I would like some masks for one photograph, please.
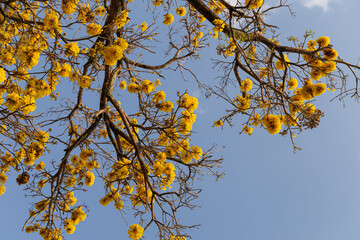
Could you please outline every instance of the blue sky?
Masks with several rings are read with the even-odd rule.
[[[326,113],[317,129],[304,132],[296,137],[296,142],[304,150],[294,153],[288,137],[270,135],[263,129],[256,129],[251,136],[237,134],[241,128],[240,123],[232,128],[225,126],[223,130],[211,127],[213,121],[223,114],[223,103],[214,98],[206,99],[201,96],[197,122],[193,129],[197,132],[193,140],[206,147],[215,142],[220,146],[226,146],[220,153],[225,159],[222,170],[227,174],[217,183],[213,178],[205,176],[198,184],[204,189],[197,202],[202,207],[194,211],[185,211],[179,214],[185,223],[203,224],[200,228],[190,232],[194,239],[214,240],[218,239],[275,240],[339,240],[356,240],[360,238],[360,150],[358,138],[360,134],[359,120],[360,116],[360,106],[351,99],[346,99],[346,105],[336,100],[329,102],[335,95],[327,92],[314,104]],[[360,34],[355,25],[359,22],[360,2],[355,0],[310,0],[296,1],[288,1],[297,15],[294,19],[284,10],[279,10],[267,20],[280,26],[281,37],[285,39],[288,35],[301,36],[305,30],[311,29],[317,36],[328,35],[341,58],[356,63],[360,55],[360,48],[358,41]],[[97,202],[103,191],[101,184],[97,182],[84,197],[78,197],[80,202],[87,202],[91,209],[89,216],[85,222],[78,225],[75,234],[66,239],[127,239],[128,224],[135,223],[130,221],[126,224],[121,215],[114,211],[113,206],[101,207]],[[27,216],[27,210],[30,199],[24,199],[24,194],[15,183],[16,176],[12,176],[6,186],[8,190],[4,196],[0,197],[0,239],[40,239],[37,235],[28,235],[20,231]],[[196,73],[201,79],[211,81],[221,73],[210,70],[209,59],[216,54],[216,50],[212,48],[203,53],[202,61],[196,62]],[[168,89],[187,88],[191,94],[200,95],[194,84],[170,79]],[[350,86],[354,79],[349,79]]]

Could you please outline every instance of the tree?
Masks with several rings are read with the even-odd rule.
[[[114,204],[114,210],[124,212],[124,205],[129,206],[137,221],[129,227],[129,239],[139,239],[150,225],[157,226],[159,239],[185,239],[188,227],[177,220],[177,209],[194,207],[192,202],[199,194],[194,181],[205,171],[218,178],[222,176],[217,170],[223,160],[216,157],[217,147],[205,150],[191,143],[192,126],[196,119],[197,99],[186,92],[178,92],[176,101],[167,100],[165,91],[158,90],[161,84],[166,84],[166,69],[192,73],[185,63],[199,59],[203,50],[216,41],[219,58],[215,64],[224,71],[218,86],[206,85],[193,74],[194,79],[207,95],[216,95],[229,104],[223,117],[214,121],[214,126],[231,125],[233,116],[241,115],[243,120],[242,133],[251,134],[254,128],[264,128],[271,134],[289,135],[295,149],[294,135],[304,130],[317,127],[323,113],[310,102],[328,90],[339,91],[339,98],[350,95],[358,98],[358,78],[354,71],[360,68],[339,58],[328,37],[315,37],[311,31],[306,32],[302,40],[292,37],[280,44],[276,27],[267,23],[263,17],[278,8],[290,8],[284,0],[265,8],[262,0],[248,0],[231,4],[225,1],[203,1],[199,0],[173,1],[156,0],[146,3],[113,0],[89,2],[73,0],[53,1],[11,1],[1,1],[1,27],[0,78],[2,98],[0,107],[2,132],[1,153],[0,194],[6,193],[5,185],[9,174],[18,174],[17,181],[35,201],[23,228],[27,233],[36,232],[45,239],[61,239],[64,235],[74,233],[76,225],[86,220],[86,206],[77,203],[76,193],[87,190],[97,180],[104,182],[104,195],[99,201],[101,205]],[[148,14],[146,22],[137,22],[131,11],[141,4]],[[147,59],[149,55],[159,55],[164,52],[168,59],[162,63],[154,64]],[[355,79],[355,88],[346,91],[347,76],[344,69],[348,68]],[[165,47],[156,43],[161,34],[168,37],[169,44]],[[51,108],[38,107],[40,99],[51,100]],[[65,151],[62,156],[53,155],[59,147]],[[235,86],[237,94],[225,90]]]

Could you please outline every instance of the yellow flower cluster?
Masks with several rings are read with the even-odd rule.
[[[164,19],[163,24],[168,25],[170,25],[174,20],[174,16],[170,13],[164,15]]]
[[[86,186],[92,186],[94,184],[95,178],[94,174],[91,172],[87,171],[85,174],[85,178],[84,182]]]
[[[39,235],[44,238],[42,239],[44,240],[62,240],[61,231],[61,229],[56,228],[52,229],[41,227],[39,231]]]
[[[171,112],[171,111],[173,108],[173,103],[170,101],[166,101],[159,103],[157,106],[160,111],[167,112]]]
[[[118,30],[119,29],[124,27],[126,23],[128,23],[130,19],[129,18],[128,16],[129,12],[125,10],[123,10],[120,15],[119,15],[115,21],[117,25]]]
[[[6,191],[6,187],[4,185],[0,185],[0,196],[2,196]]]
[[[84,75],[79,78],[78,79],[78,83],[80,87],[85,88],[89,88],[91,86],[91,82],[94,80],[92,78],[86,75]]]
[[[186,240],[186,237],[182,236],[177,236],[171,235],[173,236],[170,236],[169,240]]]
[[[225,22],[221,19],[215,19],[213,22],[213,24],[216,26],[212,29],[214,33],[212,37],[215,38],[217,38],[220,31],[221,33],[225,27]]]
[[[127,49],[128,45],[125,39],[121,38],[119,38],[114,44],[103,48],[102,50],[104,58],[105,64],[111,66],[116,65],[116,64],[123,56],[123,51],[125,51]]]
[[[97,35],[101,33],[102,32],[102,28],[101,25],[95,23],[91,23],[87,25],[86,28],[86,32],[91,36]]]
[[[223,121],[220,119],[214,122],[214,126],[217,127],[223,126]]]
[[[128,234],[130,239],[135,240],[140,239],[142,237],[144,230],[141,226],[142,225],[137,224],[133,224],[129,227]]]
[[[61,7],[64,14],[72,15],[75,11],[78,4],[78,0],[62,0],[62,4]]]
[[[87,215],[85,213],[82,209],[82,206],[80,206],[75,209],[71,211],[71,216],[69,219],[65,219],[64,222],[64,229],[67,233],[68,234],[72,234],[74,233],[76,228],[75,226],[79,224],[80,220],[82,222],[86,219]],[[73,205],[75,204],[77,200],[76,199],[73,195],[73,192],[68,192],[68,194],[66,194],[67,201],[69,205]],[[56,239],[54,238],[49,238],[52,239]],[[32,229],[29,231],[33,231]]]
[[[212,0],[208,3],[209,8],[213,10],[215,14],[221,14],[223,11],[225,7],[220,1],[216,1]]]
[[[250,99],[248,95],[243,96],[237,95],[235,99],[233,101],[234,103],[238,109],[238,110],[243,111],[247,111],[250,107]]]
[[[175,179],[176,175],[175,170],[175,166],[170,162],[166,162],[166,153],[160,152],[162,153],[158,153],[159,158],[154,162],[153,167],[152,165],[154,175],[158,177],[161,177],[161,182],[162,190],[166,190],[166,187],[171,188],[171,185]]]
[[[182,16],[182,17],[186,15],[186,10],[184,6],[180,6],[182,7],[175,8],[177,15]]]
[[[246,79],[241,82],[241,86],[240,87],[241,91],[246,92],[250,91],[252,89],[253,83],[251,79]]]
[[[153,0],[152,3],[155,7],[159,7],[163,2],[162,0]]]
[[[77,19],[83,24],[91,22],[95,20],[95,12],[88,3],[85,3],[78,5],[77,11],[78,15]]]
[[[282,125],[281,119],[278,116],[270,114],[266,114],[262,119],[262,123],[270,134],[276,134],[280,132]]]
[[[36,170],[38,171],[42,171],[45,167],[45,163],[42,161],[40,161],[35,167]]]
[[[198,107],[198,99],[195,97],[189,96],[188,93],[186,93],[182,95],[179,101],[177,101],[177,105],[178,104],[180,108],[184,108],[185,109],[191,113],[195,111]]]
[[[276,69],[281,70],[285,70],[286,66],[287,68],[287,63],[291,61],[288,59],[286,54],[283,54],[284,59],[278,59],[276,62]]]
[[[316,59],[312,55],[303,54],[303,59],[311,66],[311,70],[310,75],[312,79],[316,81],[323,77],[327,76],[330,73],[336,69],[336,64],[333,60],[337,58],[338,54],[337,51],[332,48],[327,47],[330,43],[330,38],[323,36],[315,40],[309,40],[307,44],[307,50],[312,51],[317,51],[315,55]],[[320,60],[322,57],[325,61]],[[322,49],[322,51],[318,51],[318,49]]]
[[[117,190],[117,189],[112,188],[106,195],[99,200],[100,204],[103,206],[107,206],[110,202],[115,201],[115,203],[121,201],[121,197],[118,191]]]
[[[298,82],[297,79],[293,78],[291,78],[288,80],[287,87],[288,85],[288,90],[293,90],[298,86]]]
[[[262,6],[263,4],[263,0],[245,0],[245,6],[246,6],[250,9],[258,8]]]
[[[142,32],[146,31],[148,29],[148,25],[145,21],[139,25],[138,26]]]
[[[62,31],[61,27],[59,23],[59,17],[58,13],[54,12],[55,11],[51,11],[46,14],[44,19],[43,20],[44,24],[46,28],[46,30],[48,30],[50,34],[50,37],[54,37],[55,32],[61,33]]]

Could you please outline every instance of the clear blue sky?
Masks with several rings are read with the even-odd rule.
[[[194,140],[205,147],[215,142],[226,147],[221,153],[225,159],[223,169],[226,174],[219,182],[205,176],[198,184],[204,189],[197,202],[202,207],[194,211],[182,212],[181,219],[186,223],[202,223],[201,228],[190,232],[195,240],[205,239],[209,240],[226,239],[267,240],[358,240],[360,236],[360,147],[359,143],[360,129],[358,122],[360,118],[360,106],[351,99],[346,99],[346,108],[338,100],[328,102],[334,95],[327,92],[314,104],[326,113],[317,129],[305,132],[296,137],[296,142],[303,150],[293,154],[292,146],[288,137],[269,135],[264,129],[256,129],[251,137],[237,134],[241,129],[240,124],[232,128],[225,126],[223,130],[211,127],[213,121],[223,114],[223,103],[214,98],[210,99],[200,98],[200,104],[195,131]],[[360,34],[358,30],[360,2],[356,0],[320,0],[316,1],[296,0],[289,1],[297,16],[293,19],[284,9],[267,19],[280,26],[281,37],[284,39],[290,35],[301,37],[305,30],[311,29],[318,36],[329,36],[333,45],[343,59],[356,63],[360,54]],[[103,192],[102,186],[98,183],[83,197],[77,197],[80,202],[87,202],[91,209],[89,216],[85,222],[78,225],[75,234],[66,239],[127,239],[127,227],[134,222],[125,223],[121,215],[114,211],[113,206],[103,207],[97,203]],[[28,203],[32,199],[24,199],[24,194],[15,182],[13,175],[6,186],[8,190],[4,196],[0,197],[0,238],[6,240],[41,239],[36,234],[28,235],[20,230],[27,216]],[[207,49],[201,61],[196,62],[196,72],[202,81],[211,81],[221,73],[211,70],[208,57],[216,55],[216,49]],[[168,81],[173,91],[187,83],[190,94],[200,94],[199,90],[179,78]]]

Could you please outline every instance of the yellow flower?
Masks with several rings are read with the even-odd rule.
[[[136,224],[132,224],[129,228],[128,232],[129,238],[133,239],[131,240],[136,240],[141,238],[143,234],[144,230],[141,226],[142,225]]]
[[[276,62],[276,69],[281,70],[285,70],[285,63],[290,62],[289,59],[288,59],[286,54],[283,54],[285,62],[284,64],[284,61],[282,59],[278,59]],[[287,64],[286,65],[287,67]]]
[[[247,111],[250,107],[250,98],[249,98],[245,96],[245,97],[238,95],[237,95],[235,100],[232,101],[236,104],[236,105],[239,110],[242,111]]]
[[[116,198],[115,203],[114,205],[115,209],[121,210],[123,208],[124,204],[122,200],[121,199],[117,199]]]
[[[264,116],[262,120],[263,124],[267,130],[270,134],[276,134],[280,132],[282,125],[281,120],[278,116],[270,114],[268,114]]]
[[[326,75],[325,72],[324,73],[321,69],[317,68],[312,68],[310,73],[311,79],[315,80],[316,81],[320,79],[322,77]]]
[[[47,29],[58,29],[59,27],[59,17],[57,13],[55,12],[48,12],[45,16],[44,20],[44,24]]]
[[[0,185],[0,196],[2,196],[6,191],[6,187],[4,185]]]
[[[89,149],[85,148],[84,150],[83,148],[80,154],[80,156],[81,160],[85,160],[86,162],[92,155],[93,157],[93,151]]]
[[[252,88],[253,83],[251,79],[246,79],[241,82],[241,86],[240,87],[241,91],[246,92],[250,91]]]
[[[316,50],[316,48],[317,42],[313,40],[309,40],[307,44],[307,48],[310,50]]]
[[[206,19],[203,15],[198,15],[198,21],[199,23],[203,23]]]
[[[180,108],[184,108],[191,113],[195,111],[198,107],[198,99],[195,97],[189,96],[188,93],[186,93],[182,95],[179,101],[177,101],[178,104]]]
[[[306,116],[310,116],[315,113],[315,106],[313,104],[310,103],[306,104],[306,105],[303,111],[304,111],[304,115]]]
[[[223,20],[219,19],[215,19],[213,22],[215,26],[213,29],[214,32],[222,32],[225,27],[225,22]]]
[[[129,14],[129,12],[125,10],[121,11],[121,14],[116,18],[115,22],[117,23],[117,27],[118,29],[124,27],[127,22],[129,22],[128,12]]]
[[[328,37],[323,36],[318,38],[317,37],[316,41],[318,44],[319,48],[322,48],[328,46],[330,43],[330,38]]]
[[[155,7],[161,6],[160,5],[164,2],[162,0],[153,0],[152,2]]]
[[[140,84],[139,86],[138,84],[133,82],[134,83],[130,83],[127,87],[127,91],[130,93],[139,93],[141,90]]]
[[[8,94],[6,98],[7,99],[4,105],[8,108],[8,110],[12,112],[18,109],[20,106],[21,100],[20,102],[20,97],[17,93],[13,92],[13,93]]]
[[[306,100],[310,100],[315,97],[314,92],[314,90],[312,82],[309,78],[305,83],[305,85],[301,88],[300,93],[302,97]]]
[[[314,96],[318,96],[326,92],[326,84],[324,83],[318,83],[313,85],[313,90]]]
[[[262,6],[263,2],[263,0],[249,0],[245,0],[245,6],[246,6],[250,9],[258,8]],[[249,2],[251,1],[251,3]],[[250,3],[250,6],[249,4]]]
[[[138,26],[142,32],[146,31],[148,27],[148,25],[145,21]]]
[[[128,48],[128,44],[126,40],[123,38],[118,38],[114,43],[114,45],[116,45],[120,47],[122,51],[126,50]]]
[[[76,183],[76,177],[73,176],[69,177],[67,180],[66,178],[65,185],[69,187],[73,187]]]
[[[166,102],[163,102],[159,104],[157,105],[159,106],[157,106],[160,111],[167,112],[171,112],[171,111],[173,108],[173,103],[169,101],[164,101]]]
[[[85,213],[82,209],[82,206],[77,207],[79,208],[74,209],[71,213],[71,218],[70,218],[73,224],[73,225],[77,225],[80,221],[82,222],[86,219],[87,215]]]
[[[46,208],[49,203],[50,202],[46,199],[45,199],[41,201],[40,201],[37,203],[35,205],[36,210],[40,211]]]
[[[42,161],[40,161],[35,167],[36,170],[38,171],[42,171],[45,167],[45,163]]]
[[[215,120],[214,125],[216,127],[223,126],[223,121],[220,119],[216,121]]]
[[[67,198],[66,203],[70,206],[72,206],[76,204],[77,200],[78,199],[74,196],[74,192],[70,191],[71,192],[67,192],[65,196]]]
[[[261,78],[264,78],[268,76],[268,69],[265,67],[261,67],[263,68],[260,68],[259,74]]]
[[[124,188],[126,189],[123,191],[127,194],[131,194],[133,190],[133,188],[128,185]]]
[[[65,226],[65,231],[66,229],[67,234],[73,234],[75,231],[76,227],[74,225],[68,224]]]
[[[168,25],[169,25],[174,21],[174,17],[170,12],[169,14],[165,14],[164,17],[164,19],[163,24]]]
[[[95,178],[94,174],[91,172],[87,171],[85,174],[85,178],[84,182],[86,186],[92,186],[94,184]]]
[[[155,87],[153,83],[152,81],[151,83],[151,81],[147,79],[141,82],[141,91],[145,93],[149,93],[155,89]]]
[[[85,88],[89,88],[91,86],[92,78],[86,75],[83,76],[82,76],[78,79],[78,83],[80,87]]]
[[[121,47],[117,45],[112,45],[104,48],[104,53],[103,53],[106,66],[107,65],[112,66],[116,64],[118,60],[120,60],[123,56],[123,51]]]
[[[298,83],[298,81],[294,78],[290,78],[287,85],[288,86],[288,90],[293,90],[297,87]]]
[[[321,67],[321,70],[325,72],[325,74],[327,74],[335,70],[336,68],[336,63],[332,61],[325,61]]]
[[[185,16],[186,12],[186,10],[184,6],[176,8],[175,8],[177,15],[181,16]]]
[[[65,56],[67,57],[71,56],[75,57],[78,56],[79,52],[80,52],[77,42],[69,42],[71,43],[67,43],[64,45],[65,51]]]
[[[156,102],[164,101],[166,97],[166,95],[164,91],[160,91],[156,93],[155,93],[153,97],[153,101]]]
[[[63,65],[62,63],[61,68],[59,72],[59,75],[62,77],[69,77],[69,75],[72,71],[71,66],[67,63],[64,64]]]
[[[252,127],[244,126],[243,129],[244,133],[249,134],[247,135],[251,135],[253,131],[253,128]]]
[[[7,78],[6,77],[6,71],[2,68],[0,66],[0,84],[4,82],[4,80],[5,82]]]
[[[8,178],[8,176],[4,174],[6,173],[2,172],[4,171],[0,172],[0,183],[2,184],[6,183],[6,182]]]
[[[95,23],[91,23],[86,26],[86,31],[90,36],[97,35],[101,33],[102,29],[101,25]]]
[[[72,15],[75,12],[77,4],[78,4],[78,0],[62,0],[62,10],[64,14]]]
[[[106,13],[106,11],[104,7],[100,5],[99,4],[98,8],[95,9],[95,14],[101,17],[105,15]]]
[[[87,161],[85,165],[86,167],[89,171],[95,168],[99,168],[100,166],[100,164],[94,160],[90,160],[92,161]]]
[[[334,60],[336,59],[338,55],[337,51],[332,48],[327,48],[329,49],[325,49],[323,50],[324,56],[324,58],[328,60]]]
[[[124,80],[120,82],[119,87],[120,89],[124,90],[126,88],[127,84],[125,80]]]

